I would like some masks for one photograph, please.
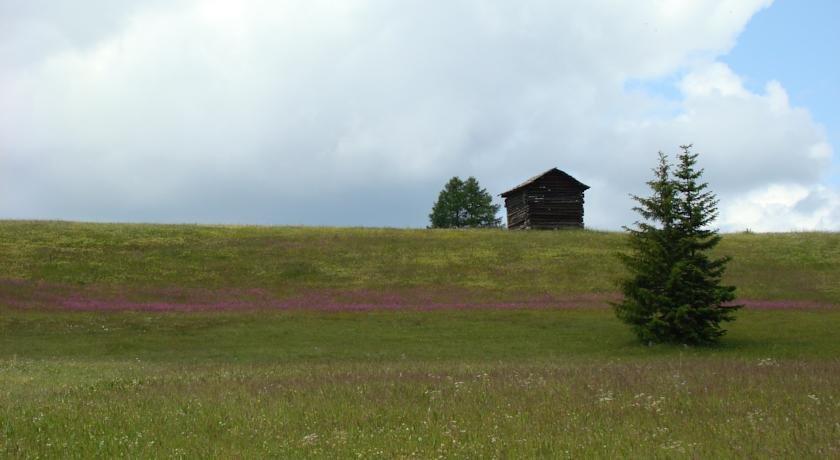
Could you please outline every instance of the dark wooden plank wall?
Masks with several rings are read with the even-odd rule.
[[[556,176],[547,176],[517,192],[507,197],[505,201],[508,218],[508,228],[515,229],[542,229],[583,228],[584,199],[583,190],[568,181]]]
[[[524,191],[520,191],[514,195],[510,196],[505,199],[505,204],[507,211],[508,228],[528,228],[530,224],[528,217],[528,205],[526,204]]]

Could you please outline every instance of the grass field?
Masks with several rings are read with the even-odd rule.
[[[671,458],[781,457],[840,458],[840,234],[726,235],[719,251],[734,257],[728,279],[749,302],[719,347],[703,348],[639,345],[605,306],[622,272],[613,255],[623,250],[623,235],[603,232],[524,232],[173,226],[5,222],[0,224],[0,457],[311,458],[525,458],[638,457]]]

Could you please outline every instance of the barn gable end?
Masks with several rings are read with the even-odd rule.
[[[508,229],[543,229],[584,228],[583,215],[584,193],[589,187],[557,168],[553,168],[501,194],[505,201],[507,212]]]

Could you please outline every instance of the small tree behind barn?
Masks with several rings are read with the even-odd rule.
[[[506,203],[508,228],[513,229],[546,229],[583,228],[584,200],[584,193],[589,187],[568,174],[555,167],[543,173],[533,177],[519,185],[501,194]]]
[[[445,185],[433,207],[429,216],[431,228],[480,228],[499,227],[501,219],[496,217],[501,206],[492,203],[492,197],[486,190],[482,188],[474,177],[469,177],[465,182],[458,177],[453,177]]]

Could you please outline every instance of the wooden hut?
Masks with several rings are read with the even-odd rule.
[[[584,200],[584,193],[589,187],[557,168],[553,168],[545,172],[531,178],[519,185],[501,194],[505,201],[507,212],[508,229],[544,229],[583,228]]]

